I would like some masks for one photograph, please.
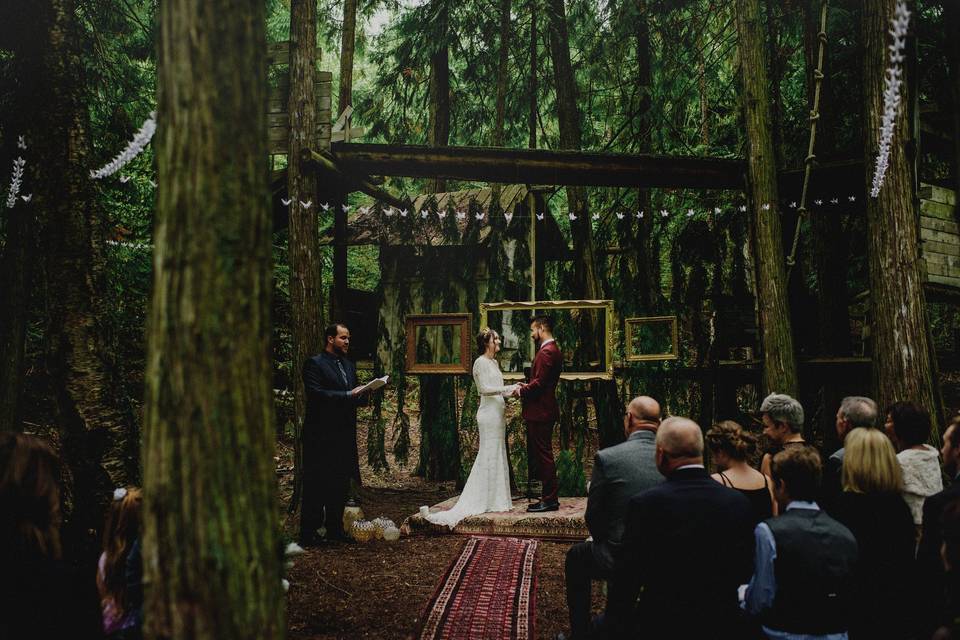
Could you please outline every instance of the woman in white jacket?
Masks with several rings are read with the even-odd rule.
[[[923,504],[927,497],[943,490],[942,478],[938,450],[927,443],[931,429],[930,413],[912,402],[896,402],[886,410],[885,431],[894,443],[898,451],[897,457],[903,472],[903,496],[911,510],[915,524],[919,526],[922,522]]]

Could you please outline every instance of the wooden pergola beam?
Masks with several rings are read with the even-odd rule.
[[[337,165],[353,174],[435,178],[503,183],[625,187],[718,189],[742,190],[744,185],[745,162],[740,159],[711,158],[565,151],[474,147],[430,147],[424,146],[346,143],[334,143],[331,149]]]

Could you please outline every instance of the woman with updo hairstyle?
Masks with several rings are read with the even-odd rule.
[[[495,349],[494,354],[499,350],[499,336],[496,331],[488,327],[483,327],[476,336],[476,341],[477,355],[480,356],[485,355],[489,349]]]
[[[752,521],[754,525],[775,514],[775,503],[769,478],[750,466],[748,462],[757,450],[758,442],[757,437],[746,431],[737,422],[726,420],[713,425],[705,434],[705,443],[710,452],[711,459],[718,472],[712,475],[714,480],[743,494],[751,504]]]

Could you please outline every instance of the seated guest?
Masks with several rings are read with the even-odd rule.
[[[742,637],[742,618],[737,606],[737,589],[751,574],[752,543],[750,502],[740,493],[712,480],[703,465],[703,437],[700,427],[689,418],[673,417],[663,421],[656,436],[656,465],[666,481],[630,499],[622,547],[616,570],[616,600],[612,597],[608,607],[615,607],[619,614],[637,604],[635,615],[625,633],[626,637],[672,638]]]
[[[59,460],[47,443],[32,435],[0,432],[0,568],[0,639],[82,639],[103,637],[93,578],[82,578],[62,557],[60,535],[60,517]]]
[[[901,494],[901,476],[900,467],[889,439],[877,429],[856,428],[846,436],[843,469],[843,492],[829,513],[849,529],[856,539],[859,552],[854,575],[849,634],[851,639],[908,638],[912,633],[913,599],[915,529],[910,511]]]
[[[765,398],[759,410],[764,428],[763,433],[771,442],[774,446],[773,450],[764,454],[760,470],[763,475],[770,477],[770,466],[773,455],[786,448],[798,446],[806,446],[802,433],[804,414],[801,404],[795,399],[789,395],[772,393]]]
[[[109,639],[128,640],[142,637],[143,599],[142,570],[142,557],[140,549],[140,534],[142,495],[141,490],[136,488],[118,488],[114,493],[104,529],[103,551],[98,562],[97,585],[101,600],[104,632]]]
[[[706,433],[705,440],[712,462],[720,470],[711,477],[725,486],[741,492],[750,502],[753,515],[751,524],[754,526],[761,521],[774,515],[772,486],[767,477],[751,467],[746,461],[755,453],[757,446],[757,437],[746,431],[736,422],[728,420],[716,424]]]
[[[921,637],[928,637],[936,626],[949,623],[951,619],[944,595],[946,587],[945,575],[941,561],[940,552],[943,541],[942,530],[942,515],[947,504],[960,498],[960,434],[960,416],[956,416],[951,421],[944,435],[941,451],[943,462],[943,471],[954,480],[946,489],[927,498],[924,503],[921,536],[917,552],[917,563],[919,575],[919,600],[925,607],[921,618],[927,623],[921,625]]]
[[[931,423],[930,414],[924,409],[913,403],[905,402],[896,402],[888,408],[886,414],[885,431],[898,449],[897,458],[901,466],[903,477],[903,496],[911,510],[914,523],[918,528],[922,523],[923,503],[930,496],[943,490],[943,486],[939,460],[939,451],[927,443],[931,432]]]
[[[822,469],[819,453],[811,447],[792,447],[775,454],[771,466],[775,495],[782,514],[756,525],[754,571],[746,591],[744,607],[749,614],[758,618],[767,637],[774,640],[797,638],[839,640],[847,638],[851,578],[857,557],[857,543],[851,531],[821,510],[815,501],[819,492]]]
[[[567,598],[571,624],[571,638],[582,638],[588,636],[590,626],[591,580],[595,578],[611,578],[615,556],[623,535],[626,507],[630,498],[644,490],[662,482],[663,478],[658,472],[655,457],[655,436],[660,423],[660,405],[652,398],[640,395],[629,403],[624,419],[625,442],[602,450],[595,455],[585,516],[592,540],[574,545],[566,555],[565,574]]]
[[[877,404],[870,398],[858,396],[848,396],[842,400],[836,415],[835,425],[836,431],[841,447],[828,458],[825,465],[821,496],[821,506],[829,511],[834,501],[838,498],[842,491],[842,469],[845,452],[844,446],[846,436],[855,428],[873,428],[877,426],[879,412]]]

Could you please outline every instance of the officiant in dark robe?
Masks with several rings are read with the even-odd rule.
[[[322,540],[317,530],[325,525],[327,540],[344,540],[348,538],[342,528],[342,514],[357,453],[356,427],[357,419],[357,407],[367,404],[367,394],[357,382],[355,364],[346,358],[350,344],[350,330],[344,325],[336,322],[325,329],[325,351],[306,360],[303,367],[303,378],[306,400],[306,409],[302,434],[302,470],[303,478],[300,535],[300,546],[313,546]]]

